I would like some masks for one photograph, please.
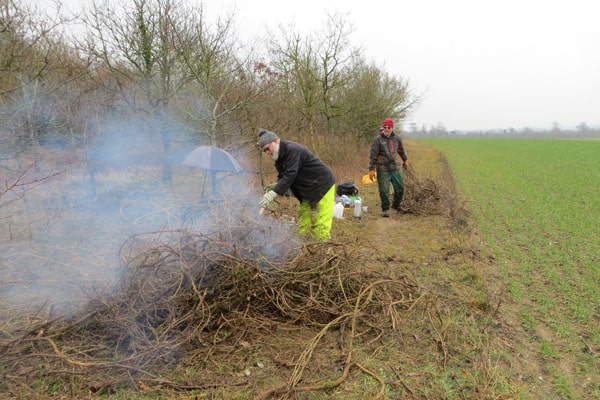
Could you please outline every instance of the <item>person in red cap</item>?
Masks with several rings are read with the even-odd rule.
[[[391,118],[386,118],[383,122],[383,131],[378,136],[373,139],[370,151],[369,173],[369,177],[373,182],[376,173],[381,203],[382,217],[390,217],[389,206],[399,212],[403,196],[403,178],[400,169],[400,164],[398,155],[402,161],[402,167],[408,167],[408,158],[401,140],[400,136],[393,131],[394,123]],[[390,202],[390,182],[393,188],[393,198]]]

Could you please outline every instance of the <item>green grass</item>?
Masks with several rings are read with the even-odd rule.
[[[546,376],[544,381],[558,398],[574,398],[573,387],[579,387],[588,398],[598,398],[600,379],[598,352],[600,335],[600,233],[600,140],[567,140],[467,138],[421,140],[441,150],[449,161],[459,188],[474,215],[485,251],[496,256],[495,268],[501,282],[489,282],[507,290],[520,324],[530,341],[524,345],[534,350],[541,360],[539,367]]]

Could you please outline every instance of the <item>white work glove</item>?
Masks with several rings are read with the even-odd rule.
[[[264,208],[269,207],[278,195],[275,191],[271,190],[268,190],[263,196],[259,203],[259,206]]]

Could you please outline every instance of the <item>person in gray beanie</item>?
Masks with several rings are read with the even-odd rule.
[[[266,191],[259,203],[260,207],[268,208],[274,201],[276,197],[285,194],[289,189],[300,202],[298,213],[298,230],[300,234],[323,240],[329,239],[332,225],[336,177],[328,166],[306,147],[296,142],[281,140],[278,135],[265,129],[260,129],[258,133],[258,147],[275,161],[275,166],[278,173],[277,182],[268,186]]]
[[[265,129],[261,129],[259,132],[259,140],[258,144],[261,149],[266,145],[272,142],[277,139],[278,139],[278,136],[273,132],[269,131]]]

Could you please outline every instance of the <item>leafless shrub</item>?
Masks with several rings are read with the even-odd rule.
[[[465,206],[461,201],[456,190],[454,180],[446,160],[442,159],[444,165],[443,174],[435,179],[421,177],[411,165],[403,169],[404,187],[404,195],[401,207],[403,212],[424,215],[445,215],[449,217],[453,225],[458,228],[465,228],[468,223],[468,212]]]
[[[21,171],[17,171],[12,174],[4,176],[4,181],[0,183],[0,228],[1,226],[4,234],[0,234],[0,243],[7,242],[13,239],[30,235],[30,226],[23,224],[23,220],[31,223],[36,217],[28,214],[28,210],[26,204],[26,199],[29,193],[37,189],[41,186],[47,183],[60,174],[60,172],[42,173],[35,173],[33,164]],[[21,220],[17,224],[15,220]]]

